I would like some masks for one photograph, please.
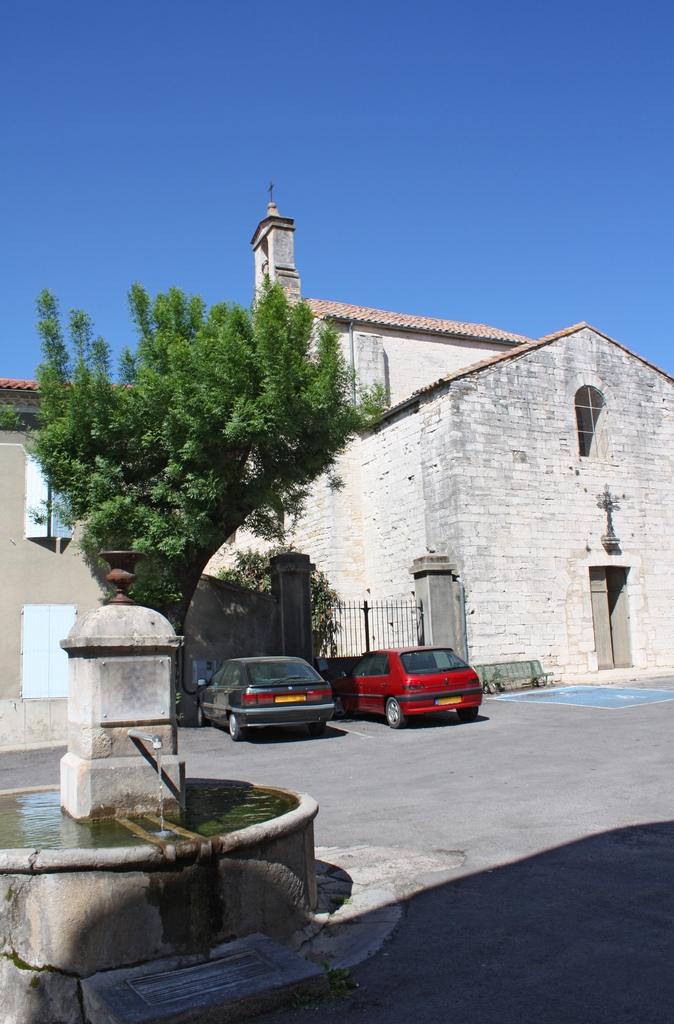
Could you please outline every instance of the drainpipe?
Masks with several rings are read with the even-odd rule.
[[[460,576],[456,577],[459,589],[459,602],[460,624],[464,659],[468,662],[467,622],[466,624],[465,599],[465,593],[463,583]]]
[[[349,321],[349,354],[350,364],[352,371],[355,371],[355,354],[353,328],[353,321]],[[355,373],[354,375],[352,385],[352,404],[356,405],[356,390]]]

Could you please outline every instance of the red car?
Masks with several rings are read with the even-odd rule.
[[[418,647],[407,649],[385,650],[369,653],[360,660],[350,674],[343,676],[332,683],[335,699],[335,708],[338,713],[341,704],[345,713],[364,711],[383,714],[391,728],[404,728],[409,716],[455,710],[462,722],[473,722],[477,717],[482,698],[482,688],[476,673],[448,647]]]

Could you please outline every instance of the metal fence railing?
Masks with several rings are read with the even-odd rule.
[[[333,645],[334,657],[353,657],[369,651],[384,648],[411,647],[423,645],[424,639],[422,608],[413,599],[403,600],[387,600],[372,602],[341,601],[334,606],[334,617],[337,626]]]

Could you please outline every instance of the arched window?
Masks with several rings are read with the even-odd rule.
[[[607,408],[604,398],[598,390],[591,386],[583,386],[575,394],[575,406],[577,422],[579,447],[579,453],[581,457],[605,457],[608,449],[607,416]]]

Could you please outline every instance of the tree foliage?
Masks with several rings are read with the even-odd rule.
[[[314,569],[311,574],[312,628],[314,652],[316,656],[336,656],[336,636],[340,628],[335,615],[335,608],[340,599],[337,591],[331,586],[327,576],[322,570]],[[246,588],[262,592],[269,592],[271,588],[271,581],[269,573],[270,559],[275,555],[291,549],[285,547],[274,547],[265,552],[260,552],[250,548],[236,552],[234,568],[219,570],[217,574],[218,579]]]
[[[153,298],[137,283],[129,292],[129,310],[139,338],[135,351],[124,350],[114,379],[109,345],[94,333],[91,318],[82,311],[70,311],[64,332],[57,298],[46,289],[37,299],[38,329],[42,339],[43,360],[37,372],[41,401],[41,427],[35,438],[34,453],[64,504],[61,515],[82,525],[82,547],[92,563],[102,548],[131,548],[147,551],[134,592],[135,600],[159,608],[181,627],[199,577],[214,552],[242,525],[263,537],[283,538],[285,526],[301,513],[311,482],[334,468],[335,460],[354,434],[382,412],[382,395],[377,391],[364,394],[356,406],[351,402],[352,376],[341,354],[335,329],[325,324],[315,331],[311,310],[304,302],[290,305],[280,285],[268,285],[251,311],[232,304],[217,304],[208,309],[202,299],[174,288]]]
[[[26,432],[27,429],[23,422],[22,418],[14,406],[10,404],[0,405],[0,430],[5,431],[15,431]]]

